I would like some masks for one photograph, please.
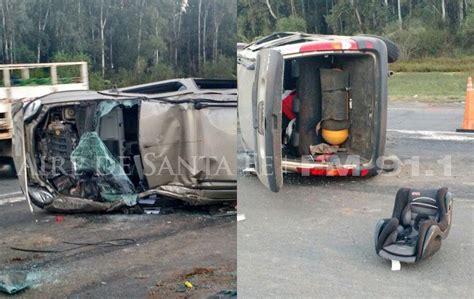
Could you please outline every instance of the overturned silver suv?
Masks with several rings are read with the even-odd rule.
[[[247,45],[238,51],[238,100],[239,119],[244,147],[248,151],[254,153],[256,173],[263,184],[272,191],[279,191],[283,183],[283,172],[299,173],[306,176],[375,176],[383,166],[386,130],[388,63],[396,61],[399,55],[398,46],[388,39],[369,35],[351,36],[336,36],[286,32],[279,32],[263,38]]]
[[[94,212],[115,211],[137,206],[142,201],[158,201],[162,198],[176,199],[195,206],[220,202],[232,202],[236,200],[236,82],[232,80],[176,79],[103,92],[87,91],[58,92],[19,103],[13,108],[14,130],[13,144],[15,164],[22,190],[30,203],[44,210],[60,212]]]

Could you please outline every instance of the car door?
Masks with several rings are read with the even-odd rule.
[[[246,50],[244,55],[238,54],[237,64],[238,90],[238,114],[240,134],[242,145],[245,151],[255,151],[255,140],[253,123],[254,105],[252,101],[253,92],[252,88],[256,72],[256,60],[255,53]]]
[[[24,125],[24,113],[21,100],[17,100],[12,108],[13,129],[12,144],[12,148],[13,158],[18,178],[18,182],[20,187],[28,201],[31,212],[34,212],[29,198],[28,189],[28,183],[27,170],[25,142]]]
[[[263,184],[273,192],[278,192],[282,186],[283,180],[281,163],[282,161],[281,140],[282,120],[281,105],[283,89],[283,73],[284,63],[283,58],[280,52],[272,49],[264,49],[259,52],[257,56],[255,77],[253,87],[252,101],[254,105],[253,116],[253,123],[255,139],[255,154],[256,170],[258,177]]]

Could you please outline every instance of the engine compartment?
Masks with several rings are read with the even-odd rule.
[[[145,182],[140,174],[141,164],[138,142],[138,125],[139,101],[125,103],[109,101],[95,101],[73,105],[55,106],[48,109],[36,126],[34,134],[35,142],[35,160],[40,178],[53,186],[58,193],[67,196],[89,199],[100,202],[113,201],[119,198],[131,201],[137,198],[137,193],[146,190]]]

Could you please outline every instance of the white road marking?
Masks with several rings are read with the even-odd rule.
[[[412,130],[400,130],[388,129],[387,132],[394,132],[402,134],[413,135],[417,135],[412,138],[429,140],[452,141],[474,141],[474,134],[470,133],[455,132],[439,131],[434,131]]]
[[[16,192],[2,194],[0,195],[0,199],[8,198],[16,196],[21,195],[24,193],[20,191],[18,191]]]
[[[0,199],[0,206],[3,205],[24,201],[27,199],[23,196],[24,197],[14,197],[10,198]]]

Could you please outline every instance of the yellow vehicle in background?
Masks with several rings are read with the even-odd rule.
[[[11,113],[13,104],[17,101],[21,101],[28,98],[35,98],[58,91],[85,90],[89,89],[87,62],[60,62],[56,63],[22,64],[12,64],[0,65],[0,75],[2,76],[0,82],[0,166],[7,164],[12,164],[12,143],[13,127]]]

